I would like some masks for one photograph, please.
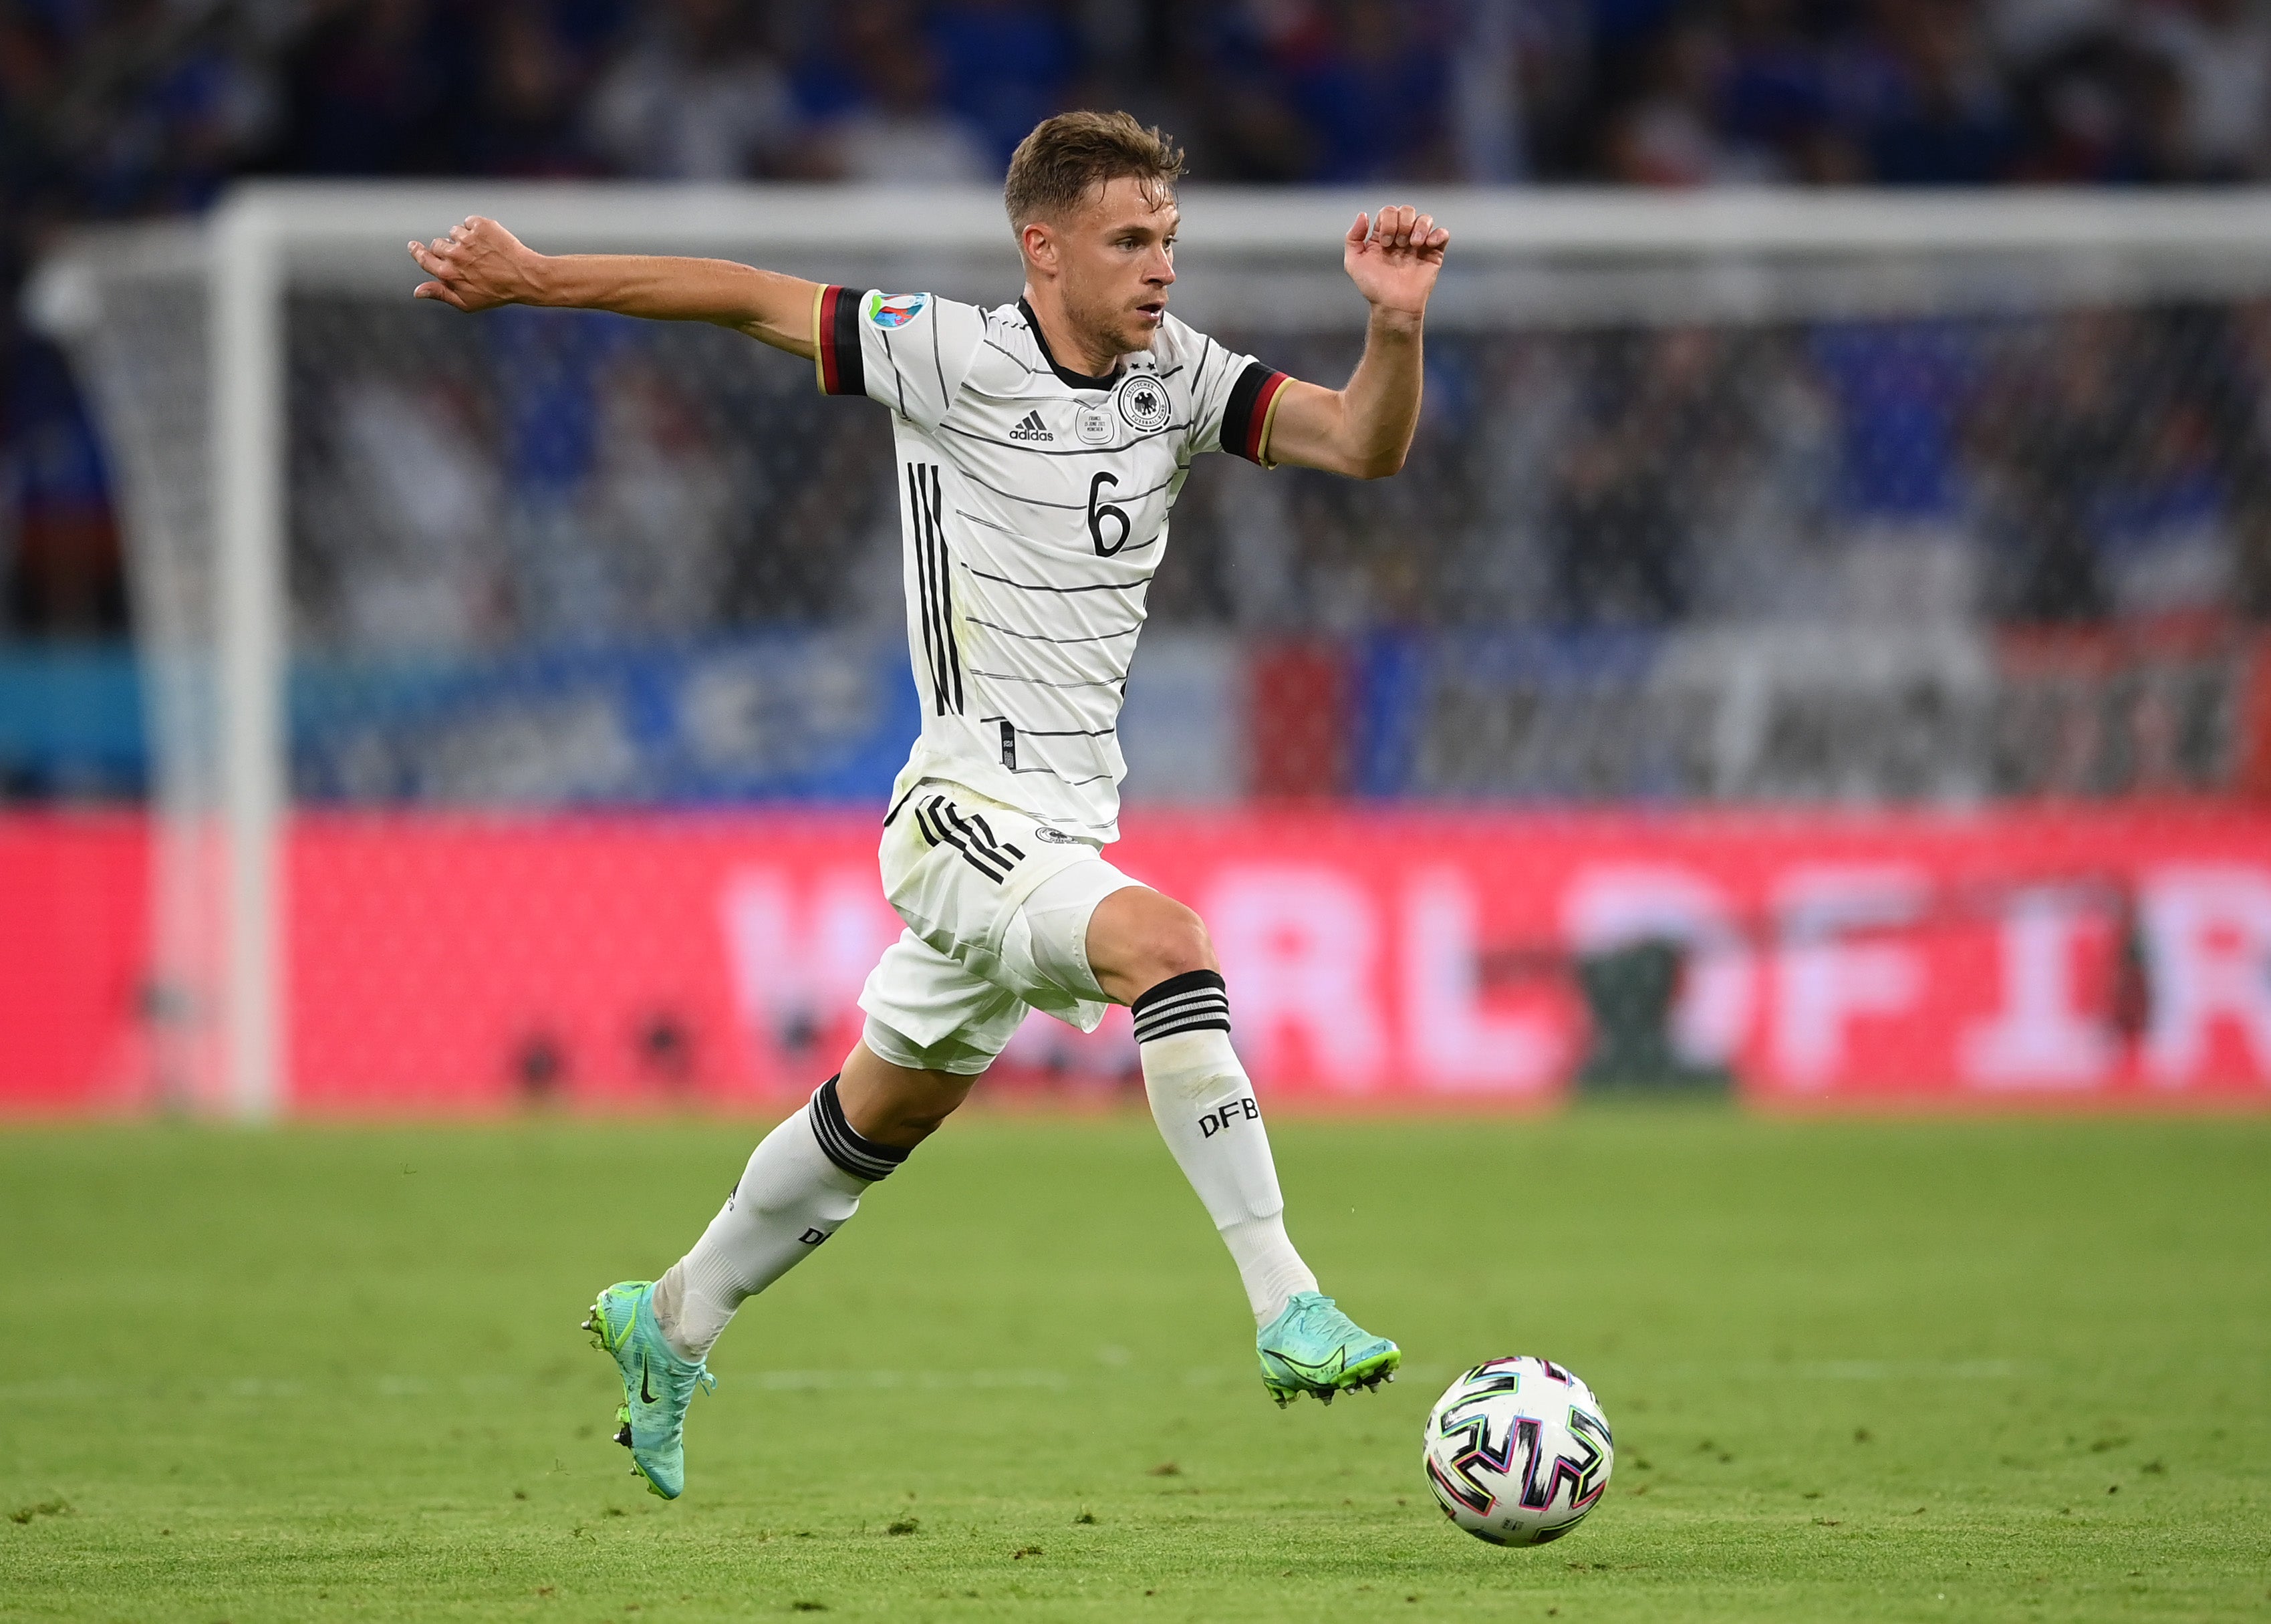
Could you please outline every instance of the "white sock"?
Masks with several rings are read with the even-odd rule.
[[[808,1107],[778,1124],[754,1151],[734,1190],[695,1246],[657,1282],[652,1302],[659,1326],[673,1350],[689,1360],[703,1361],[742,1301],[761,1292],[811,1253],[857,1211],[862,1193],[906,1158],[907,1151],[867,1141],[845,1121],[833,1077],[815,1092]]]
[[[1283,1201],[1261,1114],[1248,1079],[1231,1045],[1225,983],[1217,972],[1195,971],[1172,978],[1146,992],[1131,1005],[1147,1093],[1158,1129],[1233,1255],[1258,1324],[1273,1320],[1294,1292],[1317,1290],[1317,1281],[1289,1241],[1282,1221]]]

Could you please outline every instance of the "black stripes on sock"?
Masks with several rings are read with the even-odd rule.
[[[808,1108],[811,1124],[823,1152],[841,1169],[854,1177],[872,1182],[884,1179],[908,1158],[911,1150],[883,1144],[863,1136],[850,1126],[839,1102],[837,1077],[831,1077],[816,1091]]]
[[[1225,979],[1217,972],[1196,969],[1164,980],[1137,997],[1130,1007],[1134,1023],[1134,1034],[1138,1043],[1194,1031],[1217,1030],[1227,1032],[1231,1030]]]

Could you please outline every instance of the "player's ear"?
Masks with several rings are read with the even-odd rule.
[[[1046,222],[1031,221],[1020,230],[1020,245],[1027,263],[1037,270],[1054,275],[1058,270],[1058,250],[1054,234]]]

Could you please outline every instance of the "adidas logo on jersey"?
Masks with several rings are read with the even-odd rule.
[[[1009,433],[1009,439],[1037,442],[1053,442],[1054,436],[1043,424],[1037,410],[1028,413]]]

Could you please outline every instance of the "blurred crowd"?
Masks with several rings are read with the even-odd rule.
[[[990,182],[1034,121],[1066,105],[1124,106],[1174,130],[1208,182],[1584,181],[1661,184],[1768,180],[1905,183],[2230,181],[2271,174],[2271,15],[2255,0],[7,0],[0,5],[0,116],[9,215],[108,215],[197,206],[234,174],[592,175]]]
[[[2271,175],[2271,8],[2256,0],[0,0],[0,293],[13,289],[41,237],[59,225],[200,208],[236,175],[600,176],[990,183],[1034,121],[1065,105],[1124,106],[1174,130],[1205,182],[1345,183],[1391,178],[1690,185],[1731,182],[1936,183],[2230,182]],[[69,634],[117,627],[125,603],[101,456],[59,358],[14,326],[0,316],[0,531],[11,626]]]
[[[1428,411],[1407,478],[1374,487],[1309,478],[1217,488],[1243,509],[1178,528],[1222,550],[1222,612],[1247,623],[1663,629],[1690,622],[1967,622],[2051,627],[2271,608],[2271,308],[2259,304],[1817,324],[1614,327],[1579,333],[1432,339]],[[1274,570],[1255,568],[1255,536],[1277,533],[1299,557]],[[1301,345],[1291,366],[1330,376],[1347,359]]]
[[[2271,607],[2271,309],[2263,304],[1827,323],[1615,326],[1569,333],[1439,334],[1430,342],[1428,403],[1404,477],[1372,485],[1293,472],[1260,481],[1206,463],[1193,473],[1150,607],[1171,622],[1350,636],[1389,627],[1664,630],[1686,623],[1910,621],[2044,627]],[[294,413],[294,583],[304,638],[343,652],[684,641],[767,622],[892,623],[898,615],[897,529],[881,437],[867,414],[817,407],[795,369],[743,365],[734,339],[706,330],[505,311],[472,331],[435,324],[422,308],[354,302],[302,318],[294,341],[310,361]],[[1354,334],[1221,334],[1300,376],[1337,378],[1353,363]]]

